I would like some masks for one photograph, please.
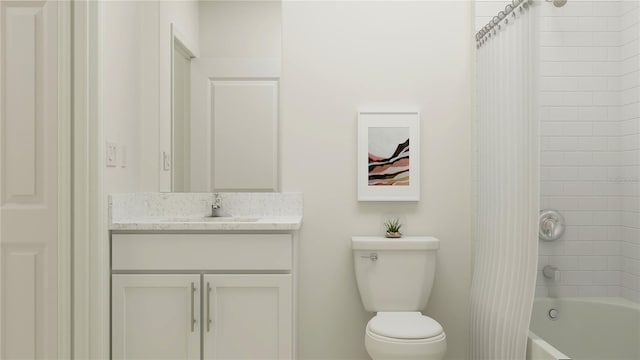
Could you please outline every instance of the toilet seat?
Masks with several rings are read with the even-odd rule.
[[[400,359],[407,360],[441,360],[444,356],[447,345],[446,336],[441,325],[436,321],[418,312],[379,312],[368,322],[365,333],[365,346],[370,356],[375,360],[396,360]]]
[[[379,312],[367,323],[367,331],[371,336],[389,341],[397,340],[396,341],[423,342],[427,340],[435,338],[437,339],[442,337],[444,332],[442,327],[438,322],[431,318],[423,315],[419,312]]]

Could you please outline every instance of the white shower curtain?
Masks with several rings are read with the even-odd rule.
[[[475,181],[476,207],[474,273],[471,294],[471,359],[512,360],[525,358],[528,330],[535,288],[538,244],[537,233],[537,222],[539,207],[539,158],[536,83],[537,54],[535,36],[535,5],[526,2],[526,8],[514,10],[495,30],[477,50],[477,107],[475,149]]]

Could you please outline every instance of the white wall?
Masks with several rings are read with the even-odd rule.
[[[389,214],[399,214],[405,218],[404,234],[409,235],[432,235],[441,239],[435,284],[426,312],[442,323],[447,334],[447,359],[464,359],[467,349],[470,272],[471,150],[470,146],[472,18],[470,2],[430,1],[426,2],[283,2],[283,61],[281,135],[281,169],[283,191],[301,191],[304,195],[304,219],[300,241],[298,351],[300,359],[368,359],[363,343],[365,324],[372,315],[364,311],[356,286],[350,243],[351,236],[382,234],[382,223]],[[372,106],[383,108],[404,107],[421,110],[422,171],[421,175],[422,201],[415,203],[358,202],[356,188],[356,110]]]
[[[151,156],[155,157],[157,146],[157,136],[147,137],[146,130],[150,121],[154,123],[157,113],[157,88],[154,81],[157,76],[157,48],[155,44],[157,5],[152,2],[128,2],[106,1],[103,8],[102,29],[103,50],[102,55],[102,112],[104,127],[104,142],[108,141],[116,143],[118,147],[116,166],[106,168],[104,172],[105,193],[130,191],[157,190],[142,183],[148,183],[149,172],[146,166]],[[150,146],[156,146],[152,153],[148,150]],[[126,166],[124,162],[124,152],[126,152]]]
[[[281,58],[281,1],[200,1],[199,5],[200,41],[200,52],[202,58]]]

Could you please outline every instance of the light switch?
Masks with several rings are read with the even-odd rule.
[[[171,169],[171,157],[169,153],[165,151],[163,151],[162,154],[163,166],[163,170],[166,171],[170,171]]]
[[[117,145],[115,142],[111,142],[107,141],[106,144],[106,166],[109,167],[116,167],[117,165]]]

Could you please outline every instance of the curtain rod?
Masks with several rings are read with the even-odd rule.
[[[504,20],[507,24],[509,20],[507,17],[509,14],[516,15],[512,12],[521,5],[522,5],[519,9],[523,12],[523,8],[527,9],[534,0],[512,0],[511,4],[506,5],[505,10],[501,11],[495,16],[481,29],[477,32],[475,37],[477,42],[477,47],[479,47],[486,41],[487,37],[491,37],[491,36],[496,34],[495,27],[501,28],[500,23]]]

